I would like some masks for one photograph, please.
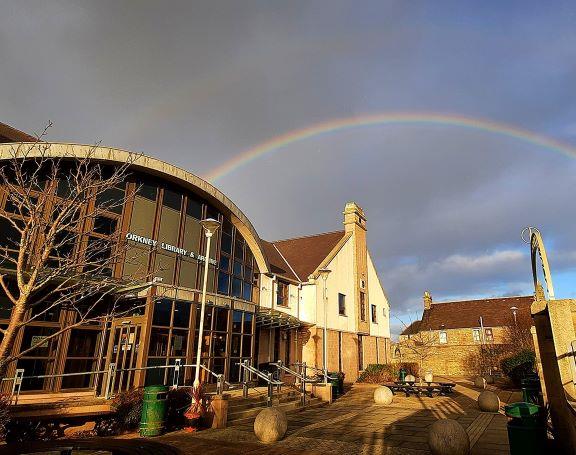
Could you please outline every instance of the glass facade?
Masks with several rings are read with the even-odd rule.
[[[40,306],[34,311],[41,313],[18,335],[14,352],[24,351],[40,341],[38,347],[26,354],[10,367],[8,374],[13,375],[16,368],[23,368],[26,376],[59,375],[89,371],[106,371],[110,363],[136,370],[116,377],[118,390],[134,385],[171,382],[172,369],[164,368],[135,371],[139,368],[172,365],[178,359],[188,366],[194,363],[198,339],[199,303],[204,269],[208,261],[207,291],[212,301],[222,298],[227,299],[227,306],[207,305],[202,348],[202,363],[216,373],[223,373],[229,381],[238,376],[237,362],[253,358],[255,319],[254,315],[259,273],[254,256],[245,239],[225,214],[193,192],[162,180],[132,172],[126,182],[99,195],[92,203],[105,208],[104,212],[87,220],[74,232],[63,233],[63,240],[70,239],[54,251],[50,260],[55,264],[64,257],[83,257],[91,250],[95,261],[104,261],[112,255],[118,239],[128,239],[123,246],[123,260],[102,271],[105,275],[139,281],[149,281],[155,277],[161,278],[161,284],[187,291],[186,299],[162,298],[156,301],[149,296],[145,309],[121,320],[100,324],[79,327],[52,338],[46,338],[75,321],[75,314],[70,310]],[[48,378],[26,379],[22,385],[22,391],[47,392],[97,388],[101,390],[106,375],[89,374]],[[0,217],[0,244],[16,256],[19,237],[11,223]],[[210,252],[206,255],[206,240],[200,220],[209,217],[219,220],[222,226],[212,238]],[[54,202],[71,194],[64,179],[43,189]],[[16,220],[23,217],[8,199],[5,190],[0,189],[0,209]],[[0,296],[0,327],[6,327],[10,319],[11,305],[4,296]],[[180,376],[181,384],[193,377],[193,369],[187,367]],[[14,266],[5,260],[0,267],[7,270]],[[47,216],[54,216],[50,206],[46,205]],[[236,308],[236,301],[242,302],[242,310]],[[132,196],[123,204],[126,195]]]

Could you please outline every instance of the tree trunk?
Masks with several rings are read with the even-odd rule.
[[[0,343],[0,379],[4,378],[9,365],[12,360],[11,355],[19,328],[20,324],[24,318],[26,311],[23,305],[16,305],[13,310],[11,315],[9,324]]]
[[[0,359],[0,381],[6,377],[7,372],[9,363],[10,363],[9,359]]]

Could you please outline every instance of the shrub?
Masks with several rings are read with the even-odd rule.
[[[403,363],[385,364],[371,364],[367,366],[358,379],[357,382],[370,383],[378,383],[391,382],[399,379],[399,372],[402,367],[405,370],[407,375],[411,374],[417,378],[419,369],[418,363],[414,362],[401,362]]]
[[[6,438],[7,427],[9,423],[9,416],[10,396],[7,394],[0,394],[0,441],[2,441]]]
[[[167,401],[167,426],[172,430],[178,429],[184,427],[186,423],[186,420],[184,416],[185,411],[191,406],[190,391],[190,387],[181,387],[177,389],[171,389],[168,394]]]
[[[115,416],[122,430],[132,430],[138,428],[141,416],[143,403],[143,389],[134,389],[119,393],[113,400],[112,407],[115,411]]]
[[[521,384],[521,380],[528,374],[534,372],[535,358],[536,360],[534,351],[528,350],[523,350],[510,356],[506,357],[501,360],[501,370],[511,379],[515,386],[519,387]]]
[[[390,382],[396,379],[396,372],[394,366],[390,364],[371,364],[367,366],[358,379],[358,382],[367,383],[376,383],[378,384],[386,382]]]

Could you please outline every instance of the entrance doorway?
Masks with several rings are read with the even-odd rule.
[[[141,371],[135,370],[140,363],[142,353],[140,348],[141,343],[143,317],[134,317],[125,319],[113,321],[111,328],[111,335],[106,358],[107,371],[111,363],[115,363],[115,370],[114,381],[111,387],[111,393],[116,393],[128,390],[138,385]]]

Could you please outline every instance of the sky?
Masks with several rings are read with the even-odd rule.
[[[237,1],[63,1],[3,2],[0,22],[0,121],[27,132],[40,132],[48,121],[54,122],[47,140],[102,144],[145,153],[206,177],[228,160],[278,136],[330,120],[381,114],[440,114],[508,124],[558,141],[576,149],[576,5],[569,1],[346,1]],[[575,156],[517,138],[448,124],[406,122],[336,130],[284,145],[211,181],[242,209],[263,239],[272,240],[342,229],[342,211],[347,201],[356,201],[367,214],[369,250],[391,304],[393,333],[422,314],[422,292],[429,289],[435,301],[533,293],[529,248],[519,237],[524,226],[537,226],[544,236],[558,298],[576,297],[576,242],[574,235]]]

